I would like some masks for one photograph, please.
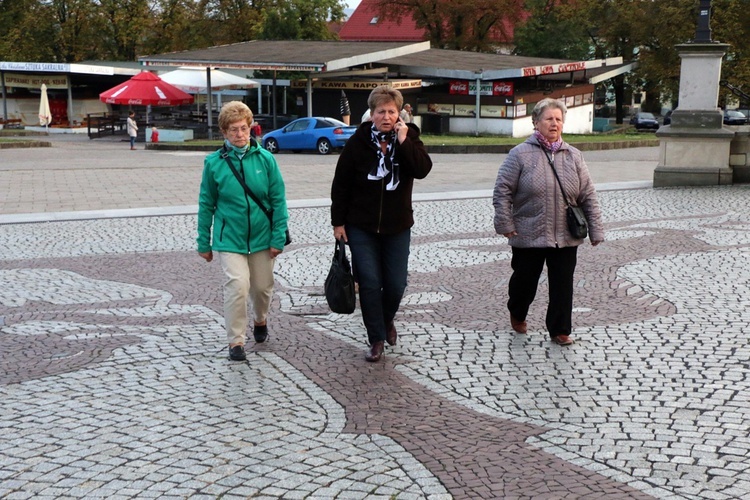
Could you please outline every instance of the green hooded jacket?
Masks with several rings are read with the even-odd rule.
[[[283,250],[288,219],[284,182],[275,159],[272,154],[259,146],[255,141],[251,141],[250,147],[241,160],[233,149],[229,149],[228,157],[254,194],[269,209],[273,210],[273,227],[264,211],[249,197],[221,154],[224,149],[212,153],[205,158],[198,205],[197,230],[197,250],[201,253],[213,251],[248,254],[273,248]]]

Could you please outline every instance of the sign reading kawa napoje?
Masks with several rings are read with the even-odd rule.
[[[373,81],[327,80],[319,80],[312,81],[312,89],[371,90],[382,85],[388,85],[393,88],[399,90],[417,88],[421,88],[422,79],[408,80],[397,80],[387,81],[377,80]],[[294,80],[290,82],[291,88],[298,88],[302,89],[307,88],[307,80]]]

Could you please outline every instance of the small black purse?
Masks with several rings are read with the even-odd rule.
[[[568,200],[563,189],[562,183],[554,166],[553,160],[549,155],[546,150],[543,149],[560,188],[563,198],[566,204],[566,220],[568,229],[572,236],[577,239],[585,239],[588,235],[588,224],[583,210],[581,207],[572,205]]]
[[[329,272],[326,278],[324,287],[326,299],[329,307],[332,312],[342,314],[350,314],[354,312],[356,300],[355,293],[355,282],[351,271],[351,267],[345,251],[345,246],[343,240],[339,238],[336,242],[334,254]]]

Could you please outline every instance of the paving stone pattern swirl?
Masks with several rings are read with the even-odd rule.
[[[543,324],[547,290],[544,278],[529,316],[529,335],[512,334],[505,307],[510,254],[504,239],[493,234],[490,199],[417,202],[408,288],[398,320],[399,346],[387,349],[384,362],[368,365],[363,359],[366,336],[359,315],[330,314],[321,291],[333,249],[327,208],[292,209],[293,244],[278,258],[270,341],[250,346],[248,363],[230,363],[225,356],[219,264],[205,264],[194,252],[195,217],[184,216],[0,225],[0,498],[381,498],[385,499],[566,498],[738,498],[750,496],[749,380],[750,268],[750,188],[737,187],[608,191],[600,193],[608,239],[600,247],[582,246],[575,281],[574,345],[568,349],[550,344]]]

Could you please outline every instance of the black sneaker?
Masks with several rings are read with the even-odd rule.
[[[229,348],[229,359],[233,361],[244,361],[247,359],[243,345],[237,345]]]
[[[257,343],[262,343],[266,341],[268,337],[268,329],[266,324],[261,326],[255,325],[253,332],[254,338]]]

